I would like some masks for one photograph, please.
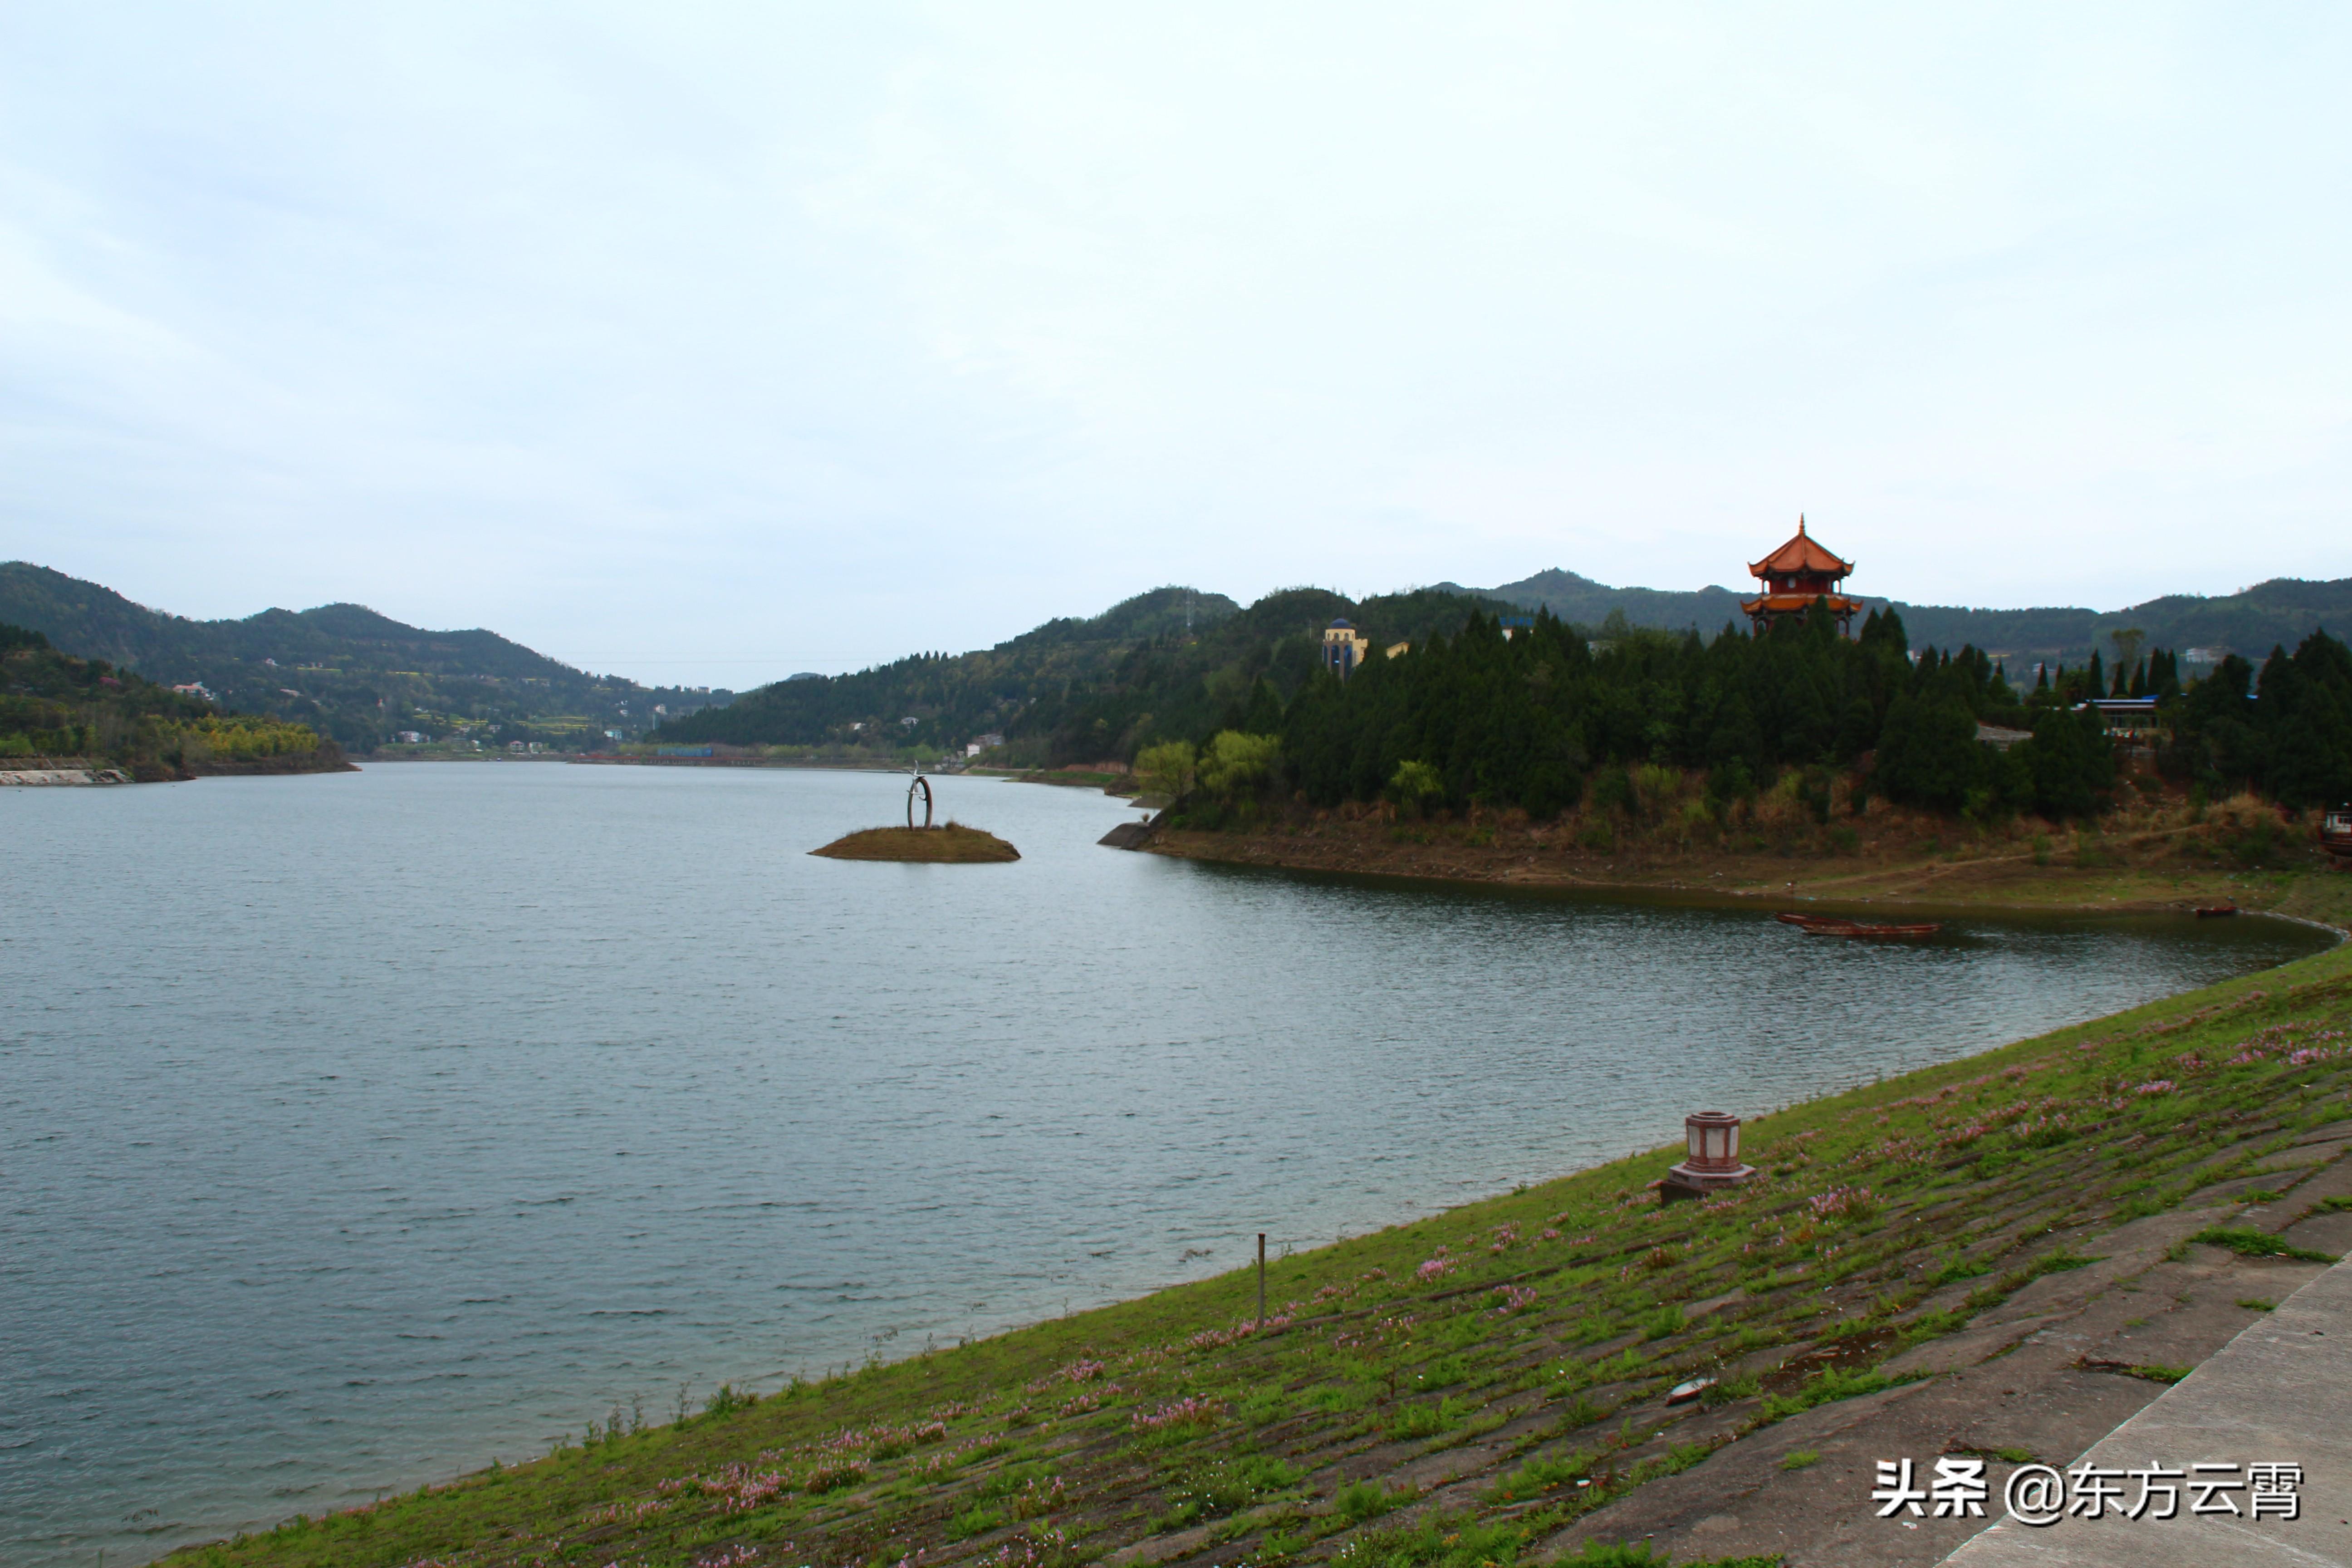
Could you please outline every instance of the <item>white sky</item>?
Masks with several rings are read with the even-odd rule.
[[[2285,576],[2351,575],[2352,11],[2328,6],[1332,6],[46,5],[0,4],[0,549],[201,617],[351,598],[427,626],[487,625],[571,661],[651,679],[734,684],[977,645],[1173,580],[1249,598],[1302,582],[1361,595],[1440,578],[1488,585],[1557,564],[1618,584],[1729,585],[1804,512],[1860,568],[1853,589],[1924,602],[2120,604]]]

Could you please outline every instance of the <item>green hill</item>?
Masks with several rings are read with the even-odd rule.
[[[128,770],[137,779],[158,780],[221,773],[321,772],[345,766],[340,749],[306,725],[250,714],[225,712],[201,696],[156,684],[104,661],[59,653],[40,632],[0,622],[0,767],[42,759],[83,759]]]
[[[924,654],[845,676],[783,680],[662,727],[656,738],[667,742],[844,748],[953,748],[985,731],[1010,737],[1004,757],[1033,765],[1125,758],[1153,736],[1205,733],[1221,727],[1269,728],[1317,668],[1323,631],[1333,619],[1348,618],[1378,647],[1460,629],[1474,609],[1497,609],[1493,601],[1435,589],[1355,601],[1325,590],[1303,588],[1272,594],[1244,610],[1224,596],[1171,585],[1136,596],[1091,619],[1056,619],[992,648],[956,656]]]
[[[195,621],[141,605],[109,589],[30,563],[0,563],[0,619],[40,632],[58,648],[170,685],[199,683],[223,706],[310,725],[352,752],[371,752],[409,731],[434,740],[495,745],[518,741],[568,747],[600,739],[607,729],[635,734],[666,717],[730,700],[731,693],[703,689],[648,688],[617,677],[584,673],[487,630],[429,631],[400,623],[360,605],[334,604],[299,612],[273,608],[240,620]]]
[[[1466,589],[1450,584],[1439,584],[1440,591],[1490,596],[1527,606],[1547,608],[1563,620],[1590,628],[1601,628],[1615,612],[1633,626],[1674,630],[1696,629],[1710,637],[1727,624],[1745,624],[1739,606],[1740,595],[1717,585],[1687,592],[1610,586],[1565,569],[1555,568],[1488,590]]]

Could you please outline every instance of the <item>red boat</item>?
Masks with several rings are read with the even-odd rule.
[[[1814,916],[1785,911],[1777,914],[1777,920],[1798,927],[1808,934],[1838,936],[1859,940],[1916,940],[1936,935],[1941,929],[1940,922],[1891,923],[1864,922],[1839,917]]]
[[[2240,911],[2232,900],[2222,904],[2195,907],[2194,914],[2199,918],[2213,918],[2237,915]]]

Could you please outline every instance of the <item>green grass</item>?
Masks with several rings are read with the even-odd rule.
[[[1909,1379],[1893,1377],[1877,1370],[1852,1371],[1832,1367],[1806,1378],[1788,1394],[1767,1394],[1762,1399],[1762,1415],[1767,1421],[1780,1420],[1817,1405],[1879,1392]]]
[[[2242,1309],[2266,1312],[2276,1310],[2276,1303],[2273,1300],[2266,1298],[2243,1298],[2237,1300],[2235,1304]]]
[[[1780,1468],[1793,1471],[1809,1468],[1818,1463],[1822,1456],[1817,1451],[1799,1448],[1786,1455],[1780,1463]]]
[[[1391,1489],[1370,1480],[1362,1480],[1342,1488],[1333,1498],[1335,1512],[1350,1523],[1360,1524],[1385,1514],[1412,1500],[1416,1494],[1410,1489]]]
[[[2076,1363],[2083,1369],[2137,1378],[2168,1384],[2177,1383],[2187,1376],[2193,1369],[2189,1367],[2112,1362],[2084,1362]]]
[[[1547,1455],[1531,1459],[1506,1477],[1487,1493],[1486,1501],[1499,1503],[1522,1500],[1553,1491],[1588,1476],[1592,1465],[1592,1455],[1580,1450],[1572,1453]]]
[[[1670,1424],[1631,1426],[1676,1381],[1711,1374],[1712,1427],[1746,1432],[1800,1410],[1892,1386],[1872,1361],[1966,1322],[2036,1279],[2093,1262],[2055,1239],[2098,1232],[2158,1194],[2187,1198],[2314,1126],[2344,1119],[2348,1062],[2325,1037],[2352,1024],[2352,948],[1748,1121],[1743,1148],[1766,1176],[1717,1200],[1662,1207],[1647,1186],[1678,1154],[1669,1147],[1274,1262],[1267,1279],[1275,1327],[1255,1334],[1254,1269],[756,1397],[732,1389],[704,1412],[648,1427],[600,1419],[593,1441],[366,1506],[175,1552],[173,1568],[399,1568],[622,1563],[680,1568],[740,1547],[772,1562],[888,1562],[961,1536],[944,1563],[1013,1551],[1041,1565],[1097,1560],[1170,1529],[1207,1530],[1223,1562],[1269,1564],[1306,1556],[1366,1564],[1510,1564],[1576,1518],[1707,1457]],[[1387,1484],[1396,1463],[1486,1429],[1500,1433],[1473,1507],[1444,1522],[1385,1519],[1412,1496]],[[2198,1237],[2257,1258],[2309,1256],[2263,1231],[2219,1226]],[[1873,1199],[1835,1224],[1812,1224],[1811,1200],[1835,1188],[1867,1188]],[[1735,1377],[1732,1364],[1770,1367],[1811,1352],[1822,1371]],[[1906,1322],[1930,1292],[1965,1282],[1974,1293]],[[1696,1321],[1687,1303],[1747,1293]]]
[[[2214,1226],[2201,1230],[2189,1238],[2192,1242],[2223,1247],[2244,1258],[2278,1258],[2329,1263],[2339,1261],[2336,1255],[2291,1244],[2273,1234],[2250,1228]]]
[[[1160,1531],[1179,1530],[1200,1520],[1223,1518],[1296,1486],[1305,1478],[1302,1469],[1278,1459],[1256,1454],[1204,1459],[1182,1473],[1169,1491],[1172,1505],[1159,1518]]]

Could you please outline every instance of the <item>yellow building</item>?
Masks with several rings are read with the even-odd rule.
[[[1369,639],[1357,631],[1348,620],[1335,619],[1323,633],[1322,658],[1326,667],[1343,679],[1367,659],[1370,646]]]

